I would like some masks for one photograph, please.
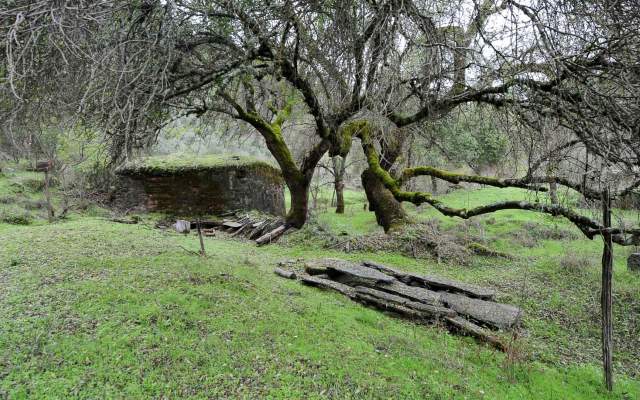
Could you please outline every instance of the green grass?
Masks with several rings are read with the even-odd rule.
[[[43,223],[47,218],[46,206],[44,192],[44,176],[42,173],[32,172],[17,169],[15,165],[11,165],[12,168],[4,168],[2,173],[0,173],[0,222],[22,225],[35,224]],[[54,208],[59,205],[59,200],[57,196],[57,188],[52,187],[51,191],[54,198]]]
[[[324,251],[276,246],[259,249],[248,243],[208,238],[206,260],[186,254],[179,246],[196,249],[196,238],[162,233],[145,227],[114,224],[99,219],[85,218],[74,221],[35,228],[0,225],[0,240],[6,244],[0,253],[1,279],[6,290],[0,297],[1,307],[0,364],[3,372],[1,389],[9,398],[122,397],[144,397],[332,398],[584,398],[638,396],[638,383],[619,377],[615,396],[604,396],[597,366],[574,364],[558,370],[536,361],[509,364],[504,356],[468,339],[452,336],[437,327],[419,327],[360,306],[340,296],[277,278],[270,272],[277,261],[285,257],[337,255]]]
[[[598,265],[600,242],[581,239],[558,241],[540,239],[534,247],[525,247],[513,239],[525,223],[536,220],[535,214],[508,213],[473,225],[450,220],[446,228],[485,238],[487,244],[518,255],[516,262],[477,257],[471,265],[461,266],[409,258],[393,253],[343,253],[286,240],[281,244],[258,248],[248,241],[206,238],[207,259],[194,256],[182,249],[198,250],[197,238],[154,230],[152,218],[139,225],[115,224],[100,218],[76,215],[64,222],[22,226],[0,223],[0,375],[0,398],[282,398],[391,399],[634,399],[640,397],[639,350],[637,316],[640,311],[640,278],[625,271],[623,250],[616,247],[615,281],[616,385],[613,395],[604,393],[599,366],[598,298]],[[438,274],[498,288],[501,301],[516,303],[526,310],[525,328],[518,340],[515,361],[468,338],[450,335],[443,328],[418,326],[366,308],[340,296],[276,277],[272,272],[278,261],[325,256],[376,260],[411,270]],[[329,207],[316,215],[318,222],[338,235],[343,231],[352,236],[378,231],[373,214],[362,210],[363,194],[349,191],[346,215],[335,215]],[[567,271],[559,263],[568,248],[590,262],[583,269]],[[502,195],[491,190],[473,192],[473,201]],[[435,218],[428,210],[410,209],[417,218]],[[571,229],[560,221],[542,220],[541,224]],[[451,200],[465,202],[464,193],[452,193]]]

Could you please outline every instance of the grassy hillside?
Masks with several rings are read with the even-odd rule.
[[[444,228],[518,256],[515,261],[477,257],[466,265],[440,263],[431,259],[414,259],[395,253],[347,253],[325,248],[303,231],[276,245],[258,248],[249,242],[218,237],[206,239],[207,259],[192,255],[183,249],[197,250],[197,238],[154,230],[152,217],[145,217],[145,223],[136,225],[115,224],[101,217],[74,214],[67,220],[48,225],[40,222],[26,226],[0,222],[0,374],[0,398],[178,398],[493,399],[634,399],[640,397],[639,337],[637,316],[640,312],[640,278],[627,273],[623,263],[628,249],[616,248],[615,282],[616,386],[614,395],[604,394],[599,366],[598,299],[598,260],[601,243],[565,233],[563,239],[544,239],[554,232],[572,231],[564,222],[507,212],[471,224],[447,221]],[[417,326],[361,306],[340,296],[279,278],[271,273],[278,261],[322,256],[377,260],[408,269],[445,275],[498,288],[501,299],[526,308],[525,327],[511,355],[500,354],[467,338],[449,335],[443,328]],[[330,209],[317,215],[317,224],[331,234],[353,237],[379,232],[372,214],[362,210],[362,194],[351,192],[346,215],[337,217]],[[492,190],[450,194],[453,201],[480,201],[505,194]],[[435,218],[428,210],[410,209],[417,219]],[[0,177],[0,190],[5,190],[17,176]]]

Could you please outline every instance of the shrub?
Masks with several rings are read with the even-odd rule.
[[[584,255],[580,255],[574,252],[569,252],[562,256],[560,262],[560,266],[563,270],[568,272],[572,274],[581,274],[588,270],[593,264],[593,260],[589,257]]]
[[[0,204],[10,204],[15,202],[17,200],[13,197],[9,196],[2,196],[4,197],[0,197]]]
[[[31,215],[27,213],[17,214],[6,213],[2,212],[4,213],[0,213],[0,222],[15,225],[27,225],[31,224],[33,220]]]
[[[44,180],[42,179],[28,178],[30,179],[25,179],[22,181],[22,185],[31,191],[38,192],[44,190]]]
[[[578,234],[572,231],[562,228],[561,228],[554,224],[554,226],[552,227],[547,226],[533,222],[528,222],[524,224],[523,228],[538,240],[563,240],[567,239],[571,240],[575,240],[579,238]]]
[[[46,208],[46,202],[41,200],[24,200],[22,203],[24,208],[28,210],[37,210],[41,209]]]

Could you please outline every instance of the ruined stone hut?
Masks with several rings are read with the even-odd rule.
[[[246,156],[224,155],[201,157],[188,156],[172,157],[147,157],[130,162],[117,169],[118,182],[114,197],[115,206],[122,209],[167,212],[180,215],[215,214],[238,210],[257,210],[280,216],[285,213],[284,192],[284,185],[280,170],[266,162]]]

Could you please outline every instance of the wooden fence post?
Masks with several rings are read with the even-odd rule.
[[[613,387],[612,353],[613,349],[612,333],[613,329],[612,318],[612,290],[613,248],[612,235],[609,229],[611,226],[611,201],[609,189],[605,189],[602,194],[603,222],[604,230],[602,234],[604,245],[602,260],[601,311],[602,309],[602,339],[603,363],[605,382],[608,391],[612,391]]]

